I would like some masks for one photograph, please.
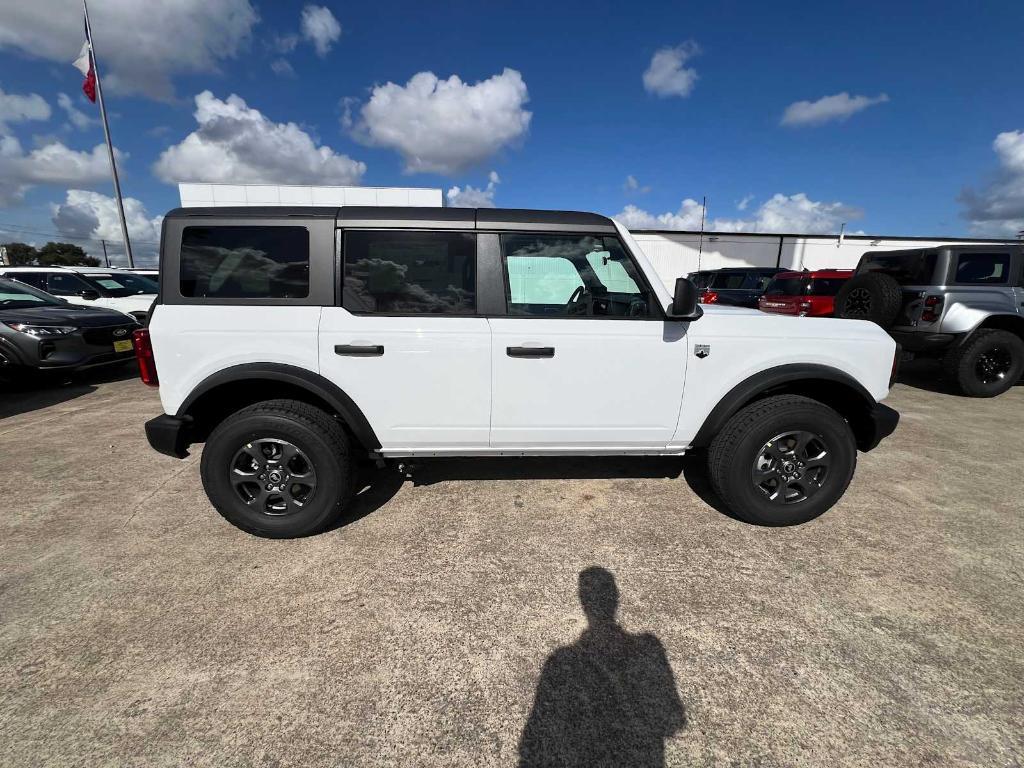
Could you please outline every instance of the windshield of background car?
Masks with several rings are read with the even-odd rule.
[[[764,292],[765,296],[796,296],[803,295],[806,287],[806,279],[801,277],[793,277],[789,278],[776,278],[771,280]]]
[[[0,279],[0,309],[23,308],[46,306],[60,306],[64,304],[50,295],[25,285]]]
[[[98,274],[94,273],[81,275],[98,286],[102,292],[109,296],[119,298],[142,294],[156,294],[159,289],[156,283],[144,276],[132,274]]]
[[[932,251],[920,251],[904,254],[886,253],[867,255],[863,256],[858,269],[859,273],[875,271],[889,275],[902,285],[927,285],[932,283],[934,273],[937,260],[937,253]]]

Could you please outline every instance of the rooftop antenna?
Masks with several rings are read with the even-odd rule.
[[[846,223],[844,221],[841,225],[841,229],[839,235],[837,243],[837,248],[842,247],[844,241],[845,233],[845,227]]]
[[[707,199],[705,194],[702,199],[702,209],[699,242],[698,256],[697,271],[700,271],[702,252],[702,248],[704,232]]]

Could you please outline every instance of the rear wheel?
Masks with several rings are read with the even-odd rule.
[[[735,414],[712,441],[708,455],[709,475],[713,487],[730,511],[748,522],[771,526],[784,526],[804,523],[827,511],[846,491],[856,466],[856,448],[853,434],[845,420],[828,406],[809,398],[792,395],[779,395],[755,402]]]
[[[241,410],[224,420],[208,438],[202,454],[201,475],[206,493],[221,515],[234,525],[255,535],[273,538],[293,538],[317,532],[328,526],[340,516],[350,495],[353,471],[347,436],[339,424],[324,411],[299,401],[273,400],[259,403]]]
[[[945,363],[946,371],[963,394],[972,397],[993,397],[1009,390],[1024,374],[1024,341],[1009,331],[994,329],[982,329],[973,333],[966,341],[950,350]]]

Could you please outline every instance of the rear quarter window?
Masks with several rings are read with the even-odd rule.
[[[938,254],[932,250],[907,253],[872,254],[863,256],[857,270],[858,274],[874,271],[881,272],[890,276],[902,285],[932,285]]]
[[[271,299],[304,298],[309,295],[309,232],[305,227],[291,226],[190,226],[183,229],[180,256],[180,292],[183,297],[242,299]]]

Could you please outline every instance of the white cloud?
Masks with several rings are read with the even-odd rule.
[[[64,236],[80,239],[89,238],[94,241],[107,240],[108,255],[117,256],[123,255],[123,241],[115,198],[97,192],[77,189],[68,189],[64,203],[52,207],[52,220],[58,231]],[[127,197],[123,199],[127,227],[137,266],[156,263],[163,216],[150,217],[144,205],[138,199]],[[91,256],[103,257],[102,242],[85,242],[81,245]]]
[[[66,93],[58,93],[58,106],[66,113],[69,120],[74,127],[83,130],[98,122],[98,118],[91,117],[85,113],[76,108],[71,98]]]
[[[303,37],[314,45],[317,55],[323,58],[328,53],[333,44],[340,38],[342,30],[341,25],[327,7],[312,5],[307,5],[302,9],[301,20],[301,29]]]
[[[214,72],[220,61],[237,56],[248,43],[258,16],[248,0],[176,0],[172,3],[151,0],[106,0],[89,8],[105,91],[138,94],[166,100],[173,96],[172,78],[177,75]],[[70,65],[80,50],[84,35],[80,7],[65,0],[32,0],[24,2],[6,2],[0,18],[0,49],[16,49],[30,56]]]
[[[494,198],[497,186],[500,182],[500,178],[496,171],[491,171],[488,177],[488,185],[482,189],[467,185],[464,189],[454,185],[445,193],[450,207],[471,208],[495,208]]]
[[[627,175],[625,182],[623,184],[623,190],[628,194],[647,194],[652,188],[648,185],[641,185],[634,175]]]
[[[661,97],[668,97],[672,96],[685,97],[691,93],[698,78],[696,70],[692,68],[684,68],[683,65],[691,58],[698,55],[701,51],[697,43],[691,40],[674,47],[661,48],[654,54],[648,68],[643,74],[643,83],[646,91]]]
[[[282,57],[279,57],[271,61],[270,68],[276,74],[282,76],[294,76],[295,74],[293,67],[288,60]]]
[[[33,93],[25,95],[17,94],[8,94],[0,87],[0,134],[5,134],[9,129],[7,123],[21,122],[31,120],[39,121],[48,120],[51,115],[51,109],[47,102],[38,94]]]
[[[979,190],[965,189],[960,196],[960,203],[965,206],[964,215],[970,222],[972,230],[977,234],[1001,237],[1016,237],[1024,228],[1024,131],[1014,130],[998,134],[992,145],[999,161],[999,168],[989,182]]]
[[[109,163],[105,145],[99,144],[90,151],[75,151],[59,142],[54,141],[26,153],[14,136],[0,137],[0,179],[4,180],[0,188],[0,205],[7,204],[20,200],[28,188],[38,185],[90,185],[110,178]],[[119,161],[124,158],[115,148],[115,154]]]
[[[789,196],[777,193],[759,207],[751,218],[741,219],[716,218],[705,220],[705,231],[716,231],[830,234],[838,231],[843,222],[859,218],[864,214],[858,209],[839,202],[821,202],[810,200],[803,192]],[[702,206],[698,201],[688,198],[682,202],[678,211],[656,215],[630,205],[614,217],[629,229],[699,230],[701,224]]]
[[[736,206],[739,211],[744,211],[748,208],[749,204],[753,201],[754,197],[753,195],[745,195],[741,200],[737,202]]]
[[[275,123],[233,93],[226,101],[217,98],[208,90],[195,96],[197,129],[178,144],[165,149],[154,165],[154,173],[168,184],[183,181],[206,182],[307,184],[354,184],[359,182],[366,169],[366,165],[317,142],[295,123]]]
[[[432,172],[444,174],[456,174],[486,160],[504,147],[522,139],[527,132],[532,114],[523,108],[528,99],[527,87],[518,71],[507,68],[500,74],[470,86],[455,75],[441,81],[431,72],[421,72],[413,76],[405,86],[389,83],[373,88],[369,101],[362,107],[359,121],[353,128],[354,138],[368,145],[386,147],[399,151],[405,162],[405,173]]]
[[[813,102],[805,101],[794,102],[787,107],[779,124],[787,126],[810,126],[819,125],[832,121],[844,121],[854,114],[875,105],[888,102],[890,98],[884,93],[874,97],[859,95],[851,97],[847,92],[823,97]]]

